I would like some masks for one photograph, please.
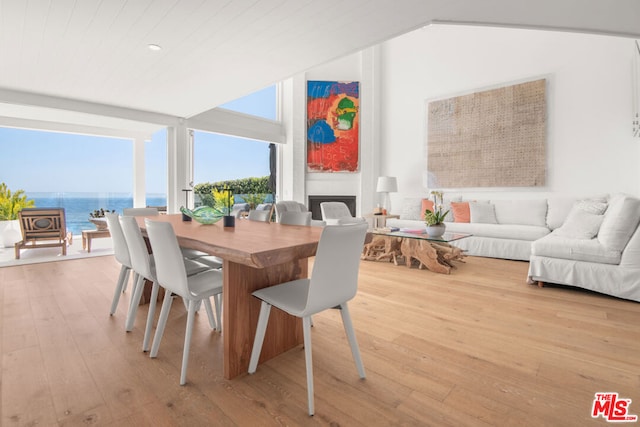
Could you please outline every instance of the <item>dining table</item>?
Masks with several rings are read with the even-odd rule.
[[[225,379],[232,379],[243,373],[247,372],[261,304],[252,294],[255,290],[293,280],[308,277],[309,258],[315,255],[322,231],[322,227],[284,225],[277,223],[236,219],[234,227],[224,227],[222,221],[212,224],[201,224],[195,221],[184,221],[181,213],[136,218],[142,232],[146,238],[145,219],[171,223],[180,246],[197,250],[220,257],[223,261],[223,308],[222,333],[224,349],[223,354],[223,371]],[[303,340],[301,320],[280,310],[271,310],[259,364],[301,344]]]

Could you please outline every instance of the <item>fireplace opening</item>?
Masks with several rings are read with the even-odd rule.
[[[352,216],[356,217],[356,196],[325,195],[309,195],[308,198],[308,203],[309,209],[312,213],[312,219],[317,220],[322,220],[322,216],[320,206],[321,203],[326,202],[342,202],[346,204],[349,209]]]

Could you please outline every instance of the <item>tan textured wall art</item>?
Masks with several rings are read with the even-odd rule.
[[[533,81],[441,100],[429,102],[427,112],[427,169],[429,177],[429,188],[517,187],[545,185],[546,159],[546,79]]]

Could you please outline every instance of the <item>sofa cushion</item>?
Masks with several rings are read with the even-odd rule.
[[[552,230],[561,227],[576,201],[576,199],[563,197],[564,198],[549,198],[547,202],[548,204],[548,208],[546,222],[548,227]]]
[[[584,211],[596,215],[600,215],[604,214],[608,206],[607,202],[603,200],[597,199],[584,199],[576,202],[575,206]]]
[[[480,223],[497,224],[494,205],[489,203],[469,202],[470,214],[470,223]]]
[[[598,239],[607,249],[621,252],[625,247],[631,236],[635,231],[640,221],[640,199],[635,198],[624,194],[616,194],[611,199],[598,234]]]
[[[432,200],[426,199],[422,199],[421,204],[421,213],[423,218],[424,218],[424,214],[426,211],[427,210],[434,211],[434,203]]]
[[[500,239],[510,239],[530,241],[536,240],[549,234],[549,230],[545,227],[520,225],[504,224],[463,223],[454,223],[446,223],[446,231],[457,233],[467,233],[477,237],[488,237]],[[386,220],[388,225],[390,220]]]
[[[582,239],[582,240],[558,236],[555,231],[544,238],[539,239],[532,243],[532,255],[578,261],[612,264],[620,264],[621,252],[608,249],[596,239]]]
[[[403,200],[402,209],[400,215],[400,219],[407,220],[415,220],[424,221],[424,211],[421,210],[423,198],[406,198]],[[449,198],[445,197],[443,201],[443,212],[450,211],[445,218],[445,222],[453,221],[453,215],[451,211],[451,202],[459,201],[462,198],[458,197]]]
[[[453,211],[454,223],[470,223],[470,209],[469,202],[451,202],[451,210]]]
[[[545,198],[538,200],[495,200],[494,202],[496,217],[499,224],[516,224],[523,225],[542,226],[546,227],[547,202]]]
[[[592,209],[590,205],[584,205],[577,202],[574,206],[561,227],[554,230],[553,233],[558,236],[576,239],[591,239],[597,235],[604,218],[603,214],[597,214],[591,213],[602,211],[598,209]],[[589,211],[583,210],[588,209]]]
[[[405,198],[403,201],[402,210],[400,214],[400,219],[407,220],[422,220],[421,209],[422,198]]]

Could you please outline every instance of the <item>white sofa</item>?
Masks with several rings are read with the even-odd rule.
[[[453,222],[453,215],[449,214],[445,222],[447,232],[473,234],[470,236],[451,243],[464,250],[468,255],[528,261],[531,253],[531,246],[532,242],[552,232],[546,222],[547,212],[547,200],[542,198],[537,200],[494,200],[470,201],[471,219],[470,223]],[[387,219],[386,225],[390,227],[409,228],[425,228],[425,224],[421,210],[421,198],[404,199],[403,209],[399,219]],[[449,209],[450,202],[461,200],[459,199],[445,200],[445,210]]]
[[[554,283],[580,287],[640,302],[640,200],[623,194],[588,199],[566,198],[554,198],[534,200],[499,200],[470,202],[471,223],[459,223],[447,221],[447,231],[473,234],[474,235],[451,243],[461,248],[469,255],[530,261],[528,283],[543,282]],[[406,199],[400,219],[387,219],[387,227],[425,228],[425,224],[421,217],[421,199]],[[495,218],[491,215],[492,208]]]
[[[555,232],[533,243],[528,275],[530,284],[539,281],[580,287],[631,300],[640,301],[640,200],[626,195],[618,194],[610,198],[597,232],[597,236],[589,239],[581,239]]]

